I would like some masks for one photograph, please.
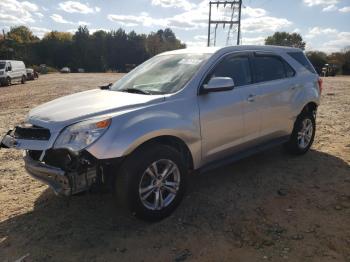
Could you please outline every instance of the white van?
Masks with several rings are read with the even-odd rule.
[[[17,82],[21,82],[23,85],[26,81],[26,69],[25,65],[22,61],[10,60],[0,60],[0,81],[1,85],[11,85],[11,83]]]

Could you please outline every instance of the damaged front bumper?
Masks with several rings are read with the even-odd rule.
[[[98,180],[98,176],[104,171],[99,167],[97,159],[87,152],[83,150],[82,152],[72,152],[66,149],[56,149],[48,148],[50,144],[49,140],[35,138],[27,139],[21,139],[18,134],[18,130],[15,129],[8,132],[1,141],[0,148],[13,148],[23,150],[25,150],[24,156],[25,168],[28,173],[34,178],[50,186],[57,195],[69,196],[87,190]]]
[[[34,160],[26,153],[24,156],[25,168],[28,173],[34,178],[48,185],[53,189],[56,194],[68,196],[72,194],[72,189],[68,178],[65,173],[62,169],[45,164],[39,161]]]

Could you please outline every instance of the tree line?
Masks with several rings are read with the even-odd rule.
[[[35,36],[31,30],[23,25],[16,27],[12,27],[9,32],[4,35],[0,38],[0,59],[14,59],[23,60],[27,66],[44,64],[57,69],[67,66],[74,70],[81,68],[88,72],[104,72],[109,70],[114,71],[124,72],[153,56],[159,53],[170,50],[185,48],[185,46],[175,35],[169,28],[148,34],[138,34],[133,31],[127,33],[122,29],[108,32],[101,30],[95,32],[91,34],[86,26],[80,26],[74,34],[63,32],[53,31],[48,33],[41,39]]]
[[[122,29],[107,32],[102,30],[97,31],[91,34],[86,26],[80,26],[75,33],[53,31],[48,33],[41,39],[34,35],[30,29],[24,26],[19,26],[10,28],[10,31],[0,37],[0,59],[14,59],[23,60],[27,66],[45,64],[56,69],[59,69],[66,66],[70,67],[73,71],[82,68],[88,72],[99,72],[114,71],[125,72],[153,56],[162,52],[186,47],[175,35],[173,31],[168,28],[147,34],[138,34],[134,31],[127,33]],[[350,48],[346,48],[342,51],[329,54],[318,51],[308,51],[306,54],[318,73],[322,74],[322,68],[327,64],[334,65],[338,74],[343,74],[350,75]],[[290,46],[305,49],[306,43],[300,34],[296,33],[277,32],[265,39],[265,45],[271,45]]]
[[[306,54],[310,61],[313,65],[318,73],[322,75],[322,69],[326,64],[333,65],[338,74],[350,75],[350,47],[348,47],[339,52],[334,52],[330,54],[326,54],[325,52],[317,51],[307,51]],[[297,33],[292,33],[292,34],[285,32],[277,32],[270,36],[265,39],[265,44],[270,45],[289,46],[298,48],[305,49],[306,44],[303,40],[301,35]]]

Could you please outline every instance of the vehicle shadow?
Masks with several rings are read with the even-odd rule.
[[[37,261],[57,260],[66,254],[65,260],[99,260],[101,257],[107,259],[108,255],[125,256],[127,252],[130,257],[137,254],[137,248],[144,250],[146,255],[150,255],[152,251],[167,248],[167,252],[190,241],[191,235],[197,238],[202,236],[222,234],[236,242],[239,240],[242,246],[242,226],[246,230],[257,231],[247,227],[247,223],[263,218],[266,224],[275,222],[271,217],[279,214],[280,223],[284,223],[284,212],[281,216],[276,209],[283,211],[308,197],[312,201],[322,201],[321,197],[312,198],[314,190],[322,189],[326,191],[332,186],[343,183],[350,173],[350,167],[346,162],[335,156],[314,150],[301,157],[295,157],[288,155],[279,147],[207,173],[191,176],[189,180],[188,193],[181,205],[172,216],[160,222],[151,224],[132,218],[128,218],[113,206],[113,200],[110,194],[82,194],[69,199],[57,198],[50,189],[45,190],[35,202],[34,211],[9,218],[0,224],[0,261],[17,259],[28,252],[31,259]],[[335,193],[341,194],[348,184]],[[259,234],[259,232],[248,232],[248,236]]]

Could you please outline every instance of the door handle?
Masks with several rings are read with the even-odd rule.
[[[255,100],[255,95],[251,94],[250,94],[247,99],[248,102],[254,102]]]

